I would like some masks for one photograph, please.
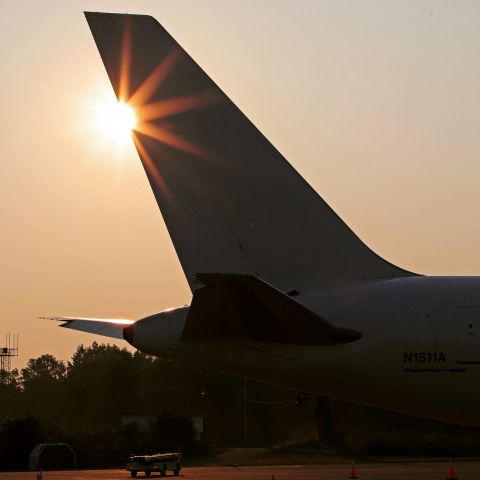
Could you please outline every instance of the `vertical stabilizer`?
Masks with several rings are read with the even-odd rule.
[[[358,238],[157,21],[150,16],[86,12],[87,20],[117,97],[135,108],[139,122],[133,134],[135,144],[190,286],[194,289],[196,273],[242,273],[257,276],[283,291],[306,291],[318,287],[344,284],[353,280],[412,275],[377,256]]]

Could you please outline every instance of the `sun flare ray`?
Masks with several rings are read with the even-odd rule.
[[[120,68],[118,92],[118,97],[120,102],[125,102],[129,99],[130,91],[131,65],[132,58],[131,49],[131,22],[127,18],[125,25],[122,39],[122,43],[120,55]]]
[[[202,94],[191,95],[180,97],[172,98],[144,105],[138,107],[138,113],[139,117],[142,122],[157,119],[169,117],[178,114],[190,111],[207,105],[215,101],[216,96],[210,92]]]
[[[204,158],[209,158],[210,156],[208,152],[184,138],[174,133],[163,127],[158,126],[148,122],[146,122],[138,125],[136,129],[139,132],[169,146],[193,155]]]
[[[174,48],[167,56],[148,76],[132,95],[128,100],[129,104],[136,106],[146,104],[152,96],[160,87],[172,69],[178,61],[180,57],[180,51]]]
[[[145,169],[154,179],[156,183],[163,191],[165,195],[171,199],[170,192],[163,178],[160,173],[156,167],[154,162],[150,156],[135,132],[132,132],[132,138],[140,157]]]

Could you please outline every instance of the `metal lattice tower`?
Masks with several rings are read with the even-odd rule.
[[[3,347],[0,347],[0,371],[2,370],[10,373],[11,368],[11,364],[12,358],[18,356],[18,347],[19,335],[7,333],[5,336],[5,343]]]

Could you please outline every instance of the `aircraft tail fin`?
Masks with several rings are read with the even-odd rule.
[[[86,18],[118,99],[135,109],[138,123],[132,132],[133,139],[192,291],[199,286],[194,279],[199,272],[243,273],[259,277],[284,292],[296,290],[302,293],[318,287],[341,285],[354,280],[414,275],[380,258],[359,239],[160,24],[150,16],[86,12]]]

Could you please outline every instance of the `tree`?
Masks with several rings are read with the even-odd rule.
[[[10,417],[21,415],[22,411],[22,396],[21,383],[18,371],[15,369],[11,371],[0,370],[0,397],[1,401],[0,416],[0,423]]]
[[[34,359],[28,361],[27,367],[21,370],[21,380],[24,392],[24,399],[28,413],[39,415],[40,417],[53,420],[61,415],[63,403],[62,401],[63,385],[66,374],[66,366],[64,362],[56,359],[53,355],[46,354]]]
[[[26,387],[30,384],[37,382],[47,382],[51,383],[65,379],[66,370],[66,366],[64,362],[56,359],[53,355],[45,354],[37,358],[29,360],[26,368],[22,369],[22,378],[24,386]]]
[[[178,415],[165,411],[157,417],[151,426],[152,435],[151,442],[152,450],[165,451],[175,451],[180,448],[184,451],[189,452],[194,451],[197,445],[195,428],[190,418],[185,416]]]
[[[142,410],[142,406],[139,401],[142,391],[142,378],[144,367],[148,367],[149,362],[144,355],[132,355],[128,350],[109,345],[100,345],[94,343],[89,347],[79,346],[68,365],[68,371],[65,384],[65,402],[67,410],[67,417],[72,426],[80,430],[89,431],[96,429],[101,425],[106,428],[118,426],[123,415],[135,413]]]
[[[24,470],[28,468],[28,463],[29,455],[35,445],[42,442],[43,438],[43,433],[41,425],[37,417],[27,416],[26,417],[10,420],[4,423],[0,431],[0,469],[19,470]]]

